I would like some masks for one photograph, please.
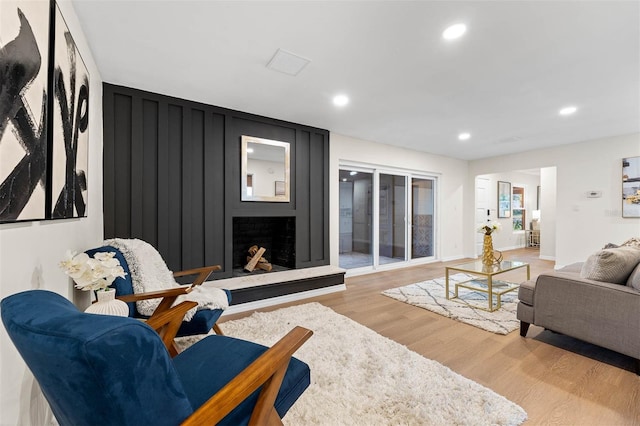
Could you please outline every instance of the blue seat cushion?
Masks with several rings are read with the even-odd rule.
[[[205,338],[187,349],[175,357],[173,361],[184,388],[186,394],[195,410],[269,348],[255,343],[224,336],[213,335]],[[310,384],[310,370],[307,364],[292,357],[275,402],[275,409],[282,418],[293,404]],[[259,394],[259,389],[222,420],[221,425],[234,425],[247,424],[249,420]]]

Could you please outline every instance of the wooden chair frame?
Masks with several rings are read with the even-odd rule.
[[[181,424],[185,426],[193,426],[205,424],[217,424],[236,407],[255,391],[262,387],[258,399],[251,416],[249,425],[282,425],[282,421],[274,407],[275,401],[291,357],[314,333],[310,330],[297,326],[253,362],[196,410]],[[151,318],[146,323],[158,332],[170,353],[175,344],[173,340],[185,313],[198,303],[186,301]]]
[[[193,287],[204,283],[209,276],[215,271],[222,270],[219,264],[182,271],[174,272],[174,277],[179,277],[197,275],[192,284],[173,288],[165,290],[117,296],[117,299],[127,302],[133,302],[150,299],[162,298],[160,303],[152,315],[147,321],[148,324],[158,331],[172,358],[178,354],[178,350],[175,344],[174,339],[183,320],[184,316],[188,310],[197,305],[197,302],[184,302],[169,311],[178,296],[187,294],[191,291]],[[218,325],[214,324],[213,329],[216,334],[223,335],[222,331]],[[189,307],[185,309],[185,303],[189,303]],[[181,309],[174,309],[181,305]],[[177,319],[181,311],[182,315]]]

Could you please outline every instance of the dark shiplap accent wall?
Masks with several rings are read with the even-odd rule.
[[[180,270],[211,264],[222,264],[224,272],[215,276],[219,278],[231,276],[233,217],[258,216],[283,216],[296,218],[296,268],[329,265],[329,208],[328,203],[329,131],[105,83],[103,92],[104,112],[104,225],[105,237],[140,238],[157,247],[171,270]],[[291,143],[291,201],[286,203],[240,202],[240,135],[248,135]]]

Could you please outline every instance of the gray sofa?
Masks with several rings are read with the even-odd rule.
[[[636,361],[636,373],[640,375],[640,290],[631,285],[605,282],[584,278],[583,263],[578,263],[550,273],[543,273],[534,281],[527,281],[520,286],[517,317],[520,322],[520,335],[525,337],[531,324],[560,333],[633,357]],[[632,275],[640,272],[640,265],[637,265]]]

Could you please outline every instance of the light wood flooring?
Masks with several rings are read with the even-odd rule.
[[[428,279],[444,277],[444,266],[462,263],[456,261],[445,263],[441,262],[347,278],[346,291],[263,309],[267,311],[295,304],[318,302],[360,323],[426,357],[438,361],[458,373],[491,389],[523,407],[529,415],[526,424],[591,425],[640,425],[640,377],[634,373],[634,361],[629,357],[532,326],[526,338],[520,337],[517,330],[505,336],[491,333],[381,295],[381,291]],[[553,270],[554,262],[539,260],[537,249],[528,248],[504,252],[505,258],[530,262],[532,280],[544,271]],[[522,269],[501,277],[522,281],[526,277]],[[223,321],[240,318],[252,314],[248,312],[223,317]]]

